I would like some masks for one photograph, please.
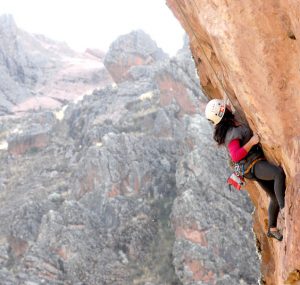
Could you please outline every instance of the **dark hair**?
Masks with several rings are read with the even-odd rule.
[[[222,119],[221,120],[215,127],[214,133],[213,137],[216,142],[220,145],[224,144],[227,131],[233,127],[235,126],[235,121],[233,113],[228,109],[226,107],[225,113]]]

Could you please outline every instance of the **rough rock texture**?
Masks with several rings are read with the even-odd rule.
[[[19,29],[16,25],[12,16],[6,15],[1,15],[0,21],[0,115],[12,113],[21,113],[32,110],[43,109],[54,109],[89,92],[113,82],[109,74],[103,65],[101,58],[99,58],[100,52],[87,50],[87,52],[82,54],[75,53],[66,44],[53,41],[41,35],[33,35]]]
[[[146,65],[151,64],[157,61],[165,59],[168,57],[161,49],[157,47],[156,43],[152,41],[149,35],[140,30],[130,33],[130,37],[126,36],[128,35],[119,37],[118,39],[111,44],[108,55],[106,55],[104,63],[107,68],[115,81],[119,82],[129,77],[129,74],[127,73],[132,66],[142,65]]]
[[[185,284],[257,284],[258,276],[258,257],[253,247],[249,246],[249,242],[254,243],[253,233],[250,229],[252,224],[250,214],[253,210],[243,193],[230,192],[224,184],[228,175],[228,168],[225,155],[217,149],[210,139],[211,128],[207,128],[207,120],[200,115],[193,119],[188,131],[195,145],[194,149],[181,160],[177,166],[176,184],[178,193],[174,203],[171,217],[176,237],[174,248],[174,262],[177,274]],[[246,211],[249,215],[245,215]]]
[[[147,285],[166,284],[170,285],[189,284],[255,284],[258,277],[258,264],[251,228],[251,206],[245,193],[231,193],[225,185],[227,167],[224,154],[217,151],[208,136],[212,129],[199,111],[199,104],[203,107],[206,103],[195,74],[195,67],[188,50],[184,49],[179,52],[177,57],[124,69],[130,79],[94,92],[77,103],[71,103],[59,112],[38,112],[25,117],[5,116],[1,118],[0,133],[0,279],[3,284],[93,285],[98,284],[125,285],[134,284]],[[139,36],[136,32],[127,36],[130,45],[133,34],[139,41]],[[156,46],[149,37],[144,46]],[[213,157],[215,165],[208,163]],[[135,59],[128,51],[128,58]],[[111,57],[114,49],[106,56]]]
[[[247,1],[199,0],[187,1],[167,0],[168,5],[189,35],[193,55],[201,81],[202,86],[207,96],[211,98],[219,98],[224,95],[223,85],[232,103],[240,115],[245,117],[254,131],[260,135],[263,148],[269,160],[283,167],[287,175],[287,181],[285,215],[285,224],[281,220],[279,226],[283,227],[284,241],[280,243],[266,238],[265,234],[266,230],[267,210],[268,200],[261,189],[256,189],[255,185],[250,185],[249,191],[252,199],[257,208],[254,217],[255,223],[254,227],[259,243],[259,249],[262,255],[261,270],[265,284],[300,284],[299,214],[300,208],[300,153],[300,126],[299,122],[300,100],[299,94],[300,86],[300,77],[298,64],[300,53],[299,39],[300,35],[300,6],[298,1]]]

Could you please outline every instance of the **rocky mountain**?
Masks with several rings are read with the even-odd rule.
[[[104,62],[105,65],[116,82],[124,81],[126,79],[131,77],[127,72],[132,66],[143,65],[148,65],[155,62],[159,60],[167,59],[168,56],[161,49],[157,47],[156,43],[152,41],[148,35],[142,31],[135,31],[128,35],[124,36],[120,36],[116,41],[112,43],[110,49],[110,53],[106,55]],[[146,41],[148,44],[144,45]]]
[[[262,284],[274,285],[291,284],[300,284],[300,250],[299,243],[300,235],[298,218],[300,213],[299,201],[300,197],[300,172],[299,154],[300,150],[299,123],[300,99],[299,95],[300,81],[299,67],[298,63],[300,51],[299,39],[300,35],[300,9],[299,2],[290,0],[284,1],[211,1],[203,0],[187,1],[167,0],[168,5],[189,35],[191,42],[191,48],[201,82],[202,87],[209,98],[222,98],[226,92],[237,112],[248,121],[252,129],[259,134],[263,148],[268,160],[283,167],[287,177],[286,182],[286,193],[284,215],[286,219],[279,221],[283,232],[284,240],[280,243],[266,237],[268,197],[258,185],[249,182],[249,192],[256,209],[254,216],[254,230],[258,239],[258,248],[261,253],[261,260]]]
[[[113,82],[97,53],[90,50],[82,54],[72,51],[66,44],[62,43],[56,42],[41,35],[33,35],[19,29],[16,25],[12,16],[3,14],[0,18],[0,110],[0,114],[21,113],[42,108],[43,109],[54,109],[89,92]]]
[[[51,285],[91,285],[100,284],[121,285],[138,284],[142,285],[219,284],[256,284],[259,274],[251,218],[252,206],[244,192],[230,192],[225,184],[228,173],[225,153],[217,149],[211,139],[212,128],[203,116],[203,109],[207,101],[201,92],[191,55],[187,46],[178,52],[176,57],[168,58],[143,31],[135,31],[116,40],[105,57],[104,63],[117,83],[95,91],[76,103],[71,102],[59,111],[40,111],[22,116],[5,116],[1,117],[0,185],[0,284]]]

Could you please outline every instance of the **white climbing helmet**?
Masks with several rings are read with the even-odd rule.
[[[224,115],[225,114],[226,104],[224,100],[216,99],[212,99],[214,100],[209,101],[207,105],[206,104],[205,114],[206,118],[210,121],[215,125],[216,125],[220,122]]]

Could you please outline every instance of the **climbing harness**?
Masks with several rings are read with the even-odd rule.
[[[242,160],[239,162],[237,162],[233,163],[234,172],[236,175],[243,176],[243,177],[250,172],[252,168],[257,162],[261,160],[265,160],[265,158],[261,157],[254,159],[247,168],[246,170],[245,167],[246,160]]]
[[[258,161],[265,160],[265,159],[264,157],[260,157],[252,161],[250,165],[248,167],[244,172],[243,177],[246,173],[247,175],[251,170],[252,172],[253,167]]]
[[[245,175],[251,172],[252,176],[254,177],[253,169],[254,165],[259,161],[264,160],[266,159],[263,157],[259,157],[255,159],[254,159],[247,168],[246,170],[245,167],[246,160],[243,160],[239,162],[233,163],[233,171],[234,171],[227,180],[229,186],[230,191],[232,186],[233,187],[238,190],[239,190],[244,186],[246,185],[245,178],[244,180]]]

